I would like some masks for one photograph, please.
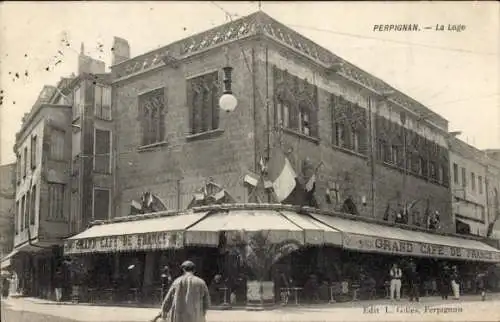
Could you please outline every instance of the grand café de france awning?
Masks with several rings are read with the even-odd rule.
[[[406,229],[348,218],[331,213],[319,212],[312,209],[305,210],[281,205],[250,205],[228,205],[202,208],[179,213],[159,213],[131,218],[120,218],[110,222],[95,225],[65,241],[65,254],[70,255],[96,253],[177,249],[190,246],[218,247],[220,232],[226,233],[231,241],[231,235],[249,234],[260,231],[268,232],[269,242],[277,243],[292,239],[302,245],[328,245],[354,251],[383,253],[397,255],[500,263],[500,251],[478,240]]]

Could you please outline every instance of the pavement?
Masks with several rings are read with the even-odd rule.
[[[424,297],[419,303],[411,302],[404,300],[392,302],[388,300],[379,300],[317,305],[279,307],[270,311],[247,311],[243,309],[235,309],[223,311],[211,310],[207,313],[207,322],[233,322],[240,321],[244,322],[271,321],[275,322],[284,321],[290,322],[307,321],[361,321],[365,322],[378,321],[420,321],[424,320],[439,321],[500,321],[500,294],[489,294],[485,301],[481,301],[479,296],[464,296],[459,300],[443,300],[437,297]],[[10,298],[2,300],[2,322],[128,322],[143,322],[150,321],[158,312],[159,308],[140,308],[61,303],[31,298]]]

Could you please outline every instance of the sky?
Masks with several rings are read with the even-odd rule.
[[[260,5],[264,12],[343,58],[381,79],[445,117],[449,122],[449,131],[462,131],[461,139],[481,149],[500,148],[500,5],[495,2],[275,2],[262,1]],[[146,2],[102,2],[0,2],[0,94],[3,98],[0,108],[0,164],[15,162],[12,147],[24,113],[29,112],[44,85],[56,85],[60,78],[77,72],[77,57],[83,41],[85,53],[106,63],[106,69],[111,65],[111,50],[113,35],[128,39],[133,57],[229,21],[226,12],[234,18],[252,13],[259,10],[259,2],[208,2]],[[374,25],[417,24],[423,29],[419,32],[374,31]],[[466,28],[459,32],[446,30],[449,25],[462,25]],[[435,31],[435,25],[444,25],[445,31]],[[423,30],[424,26],[432,26],[431,30]]]

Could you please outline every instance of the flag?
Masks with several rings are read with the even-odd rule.
[[[386,209],[384,213],[383,219],[384,221],[388,221],[389,220],[390,212],[390,205],[388,202],[387,205]]]
[[[253,175],[254,174],[246,174],[244,178],[244,182],[254,187],[257,186],[259,178],[258,177]]]
[[[135,215],[143,213],[142,208],[142,207],[141,203],[137,202],[136,200],[132,200],[131,202],[130,209],[130,215]]]
[[[259,161],[259,165],[260,167],[261,173],[266,173],[267,171],[267,167],[265,162],[262,156]]]
[[[315,188],[316,178],[316,174],[314,173],[309,179],[306,184],[305,188],[307,192],[311,192]]]
[[[221,190],[214,194],[213,197],[216,200],[214,201],[219,201],[223,199],[225,196],[225,191],[226,190],[222,189]]]
[[[278,202],[285,200],[289,196],[296,186],[296,178],[297,176],[291,164],[280,148],[274,149],[269,163],[268,172],[269,179],[272,181],[272,185],[276,195]]]

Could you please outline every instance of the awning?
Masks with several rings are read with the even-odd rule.
[[[6,269],[6,268],[10,267],[11,263],[11,258],[17,254],[18,252],[18,250],[14,250],[2,258],[0,260],[0,269]]]
[[[342,232],[343,241],[342,246],[347,249],[370,252],[378,252],[399,255],[455,259],[490,262],[500,262],[500,250],[494,248],[486,244],[479,241],[456,237],[440,235],[418,231],[407,230],[396,227],[392,227],[318,214],[310,214],[316,219]]]
[[[332,244],[341,245],[341,236],[340,232],[319,222],[308,216],[292,212],[268,210],[258,209],[260,210],[231,210],[223,212],[214,213],[208,216],[201,221],[187,229],[185,235],[185,243],[188,245],[203,245],[216,247],[219,243],[219,236],[220,232],[226,232],[227,244],[233,243],[236,237],[244,238],[247,233],[263,232],[266,234],[269,243],[280,243],[289,240],[293,240],[303,244],[322,244],[327,243]]]
[[[465,217],[461,217],[455,220],[457,221],[468,226],[470,230],[470,233],[474,235],[483,235],[486,233],[487,229],[486,225],[483,223],[479,222],[469,219],[463,218]]]
[[[203,218],[208,213],[203,212],[195,213],[179,214],[149,219],[144,219],[95,225],[79,234],[67,239],[64,246],[64,254],[94,253],[129,251],[151,250],[160,249],[179,248],[183,246],[183,234],[185,229]]]

